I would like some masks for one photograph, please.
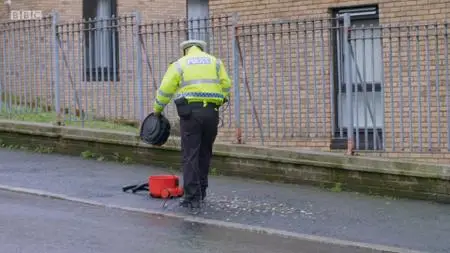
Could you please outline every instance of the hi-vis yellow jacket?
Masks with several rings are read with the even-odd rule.
[[[172,98],[176,99],[184,97],[190,102],[216,103],[219,106],[223,104],[225,97],[228,101],[231,85],[231,81],[222,62],[218,59],[200,50],[199,48],[194,46],[189,49],[187,54],[169,66],[169,67],[163,78],[161,85],[158,89],[156,99],[154,103],[154,112],[162,112],[165,106],[169,103]]]

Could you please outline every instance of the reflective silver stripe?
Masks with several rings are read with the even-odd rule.
[[[199,79],[195,80],[192,80],[183,82],[182,86],[185,86],[195,84],[219,84],[220,82],[219,80],[215,79]]]
[[[168,103],[164,103],[162,102],[157,99],[155,100],[156,104],[157,104],[162,107],[164,108],[167,104]]]
[[[180,75],[182,75],[183,71],[182,70],[181,65],[179,61],[175,61],[177,62],[174,62],[174,64],[176,68]]]
[[[219,76],[221,62],[220,59],[217,59],[216,62],[216,68],[217,78],[220,79],[220,74]]]
[[[158,90],[158,94],[161,96],[163,96],[169,98],[173,96],[173,94],[171,93],[166,93],[160,90]]]
[[[176,61],[174,64],[180,76],[181,84],[183,84],[184,80],[183,70],[179,61]]]

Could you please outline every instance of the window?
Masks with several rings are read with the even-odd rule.
[[[116,0],[83,0],[83,17],[86,21],[84,35],[84,43],[85,47],[84,52],[84,68],[85,70],[84,81],[119,81],[118,70],[119,63],[118,54],[119,43],[118,42],[118,32],[116,26],[117,24],[115,19],[112,19],[112,15],[117,16],[117,5]],[[93,19],[96,18],[96,21],[88,22],[89,19]]]
[[[209,0],[187,0],[187,7],[188,29],[188,33],[187,35],[188,39],[199,39],[208,42],[209,36],[208,38],[209,14]]]
[[[372,150],[375,143],[377,148],[381,148],[381,136],[384,125],[384,109],[382,89],[383,77],[383,68],[381,34],[379,27],[378,7],[361,7],[359,8],[350,8],[335,10],[335,16],[338,17],[346,13],[350,15],[351,26],[357,28],[350,30],[349,36],[351,37],[350,44],[350,72],[352,87],[351,95],[353,98],[353,120],[354,134],[359,134],[356,138],[359,142],[360,149],[371,145]],[[336,102],[335,109],[337,117],[336,121],[338,128],[335,134],[347,136],[346,129],[348,125],[349,113],[346,113],[346,99],[349,93],[346,89],[346,81],[344,77],[345,63],[344,46],[348,45],[343,39],[343,29],[338,29],[335,39],[336,53],[335,61],[337,77],[336,78]],[[339,19],[339,26],[343,27],[343,20]],[[367,139],[371,143],[362,143]],[[369,139],[366,135],[370,135]]]

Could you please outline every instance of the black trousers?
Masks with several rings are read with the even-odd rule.
[[[202,102],[183,105],[179,108],[181,144],[182,152],[183,176],[184,195],[186,200],[199,200],[205,196],[208,185],[208,176],[209,172],[213,146],[218,132],[219,114],[217,105],[209,104],[205,107]]]

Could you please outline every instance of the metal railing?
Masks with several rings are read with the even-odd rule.
[[[208,51],[223,60],[233,81],[230,105],[221,112],[222,120],[219,140],[228,142],[251,143],[273,146],[325,147],[339,145],[350,150],[362,150],[423,152],[449,151],[450,137],[448,23],[409,25],[352,24],[350,16],[316,20],[294,20],[240,25],[236,16],[221,16],[190,20],[184,19],[145,23],[138,13],[116,17],[67,23],[60,22],[57,13],[40,20],[0,23],[0,50],[1,114],[8,117],[28,115],[42,121],[48,116],[57,121],[78,122],[82,125],[98,121],[132,122],[136,125],[151,111],[155,93],[169,64],[180,57],[179,43],[189,37],[208,41]],[[174,106],[170,104],[165,113],[174,123],[177,118]]]
[[[40,20],[0,23],[0,42],[1,66],[0,71],[1,93],[0,110],[2,114],[6,112],[16,114],[44,112],[54,111],[55,98],[52,85],[54,70],[51,47],[52,39],[52,17],[46,17]]]
[[[331,138],[330,83],[330,76],[328,72],[330,55],[330,47],[327,39],[336,28],[331,20],[303,20],[278,23],[268,23],[244,25],[237,27],[237,40],[241,73],[240,79],[242,99],[241,106],[243,113],[242,119],[247,138],[260,138],[263,142],[266,138],[270,142],[274,140],[290,140],[297,138]]]

